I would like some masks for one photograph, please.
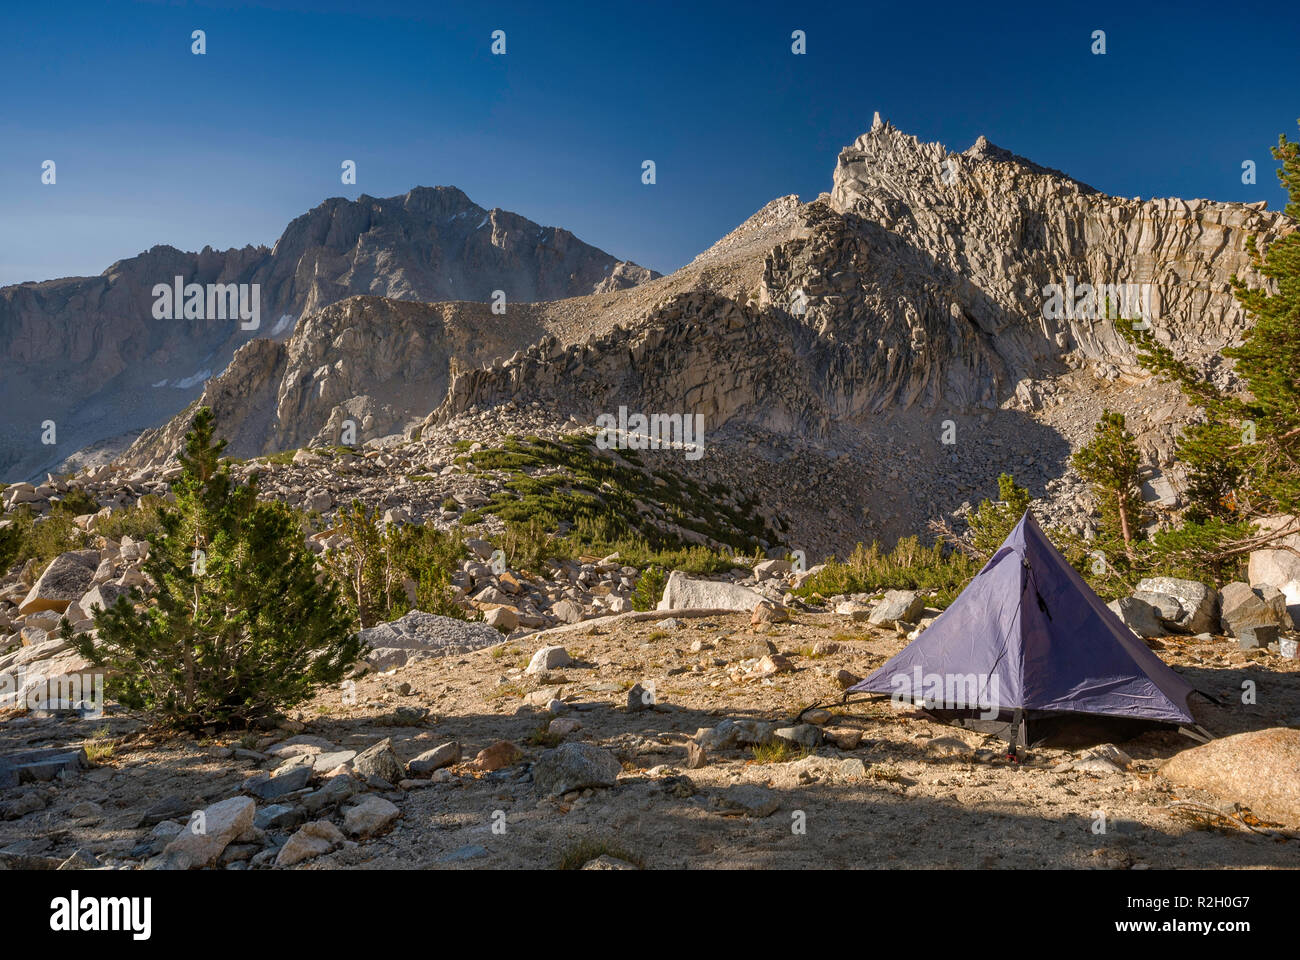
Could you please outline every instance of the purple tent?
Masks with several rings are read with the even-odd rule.
[[[1028,511],[1004,543],[947,610],[911,644],[848,692],[886,693],[919,704],[946,719],[981,719],[988,729],[1005,729],[1011,719],[1012,742],[1030,742],[1022,724],[1049,736],[1080,724],[1102,730],[1110,720],[1194,726],[1186,701],[1194,689],[1159,658],[1099,598],[1048,540]],[[1121,728],[1138,732],[1130,722]]]

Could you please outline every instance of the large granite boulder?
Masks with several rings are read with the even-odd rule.
[[[1276,542],[1276,548],[1257,550],[1249,553],[1248,580],[1252,587],[1273,587],[1284,593],[1293,621],[1300,617],[1300,532],[1287,535]],[[1272,532],[1282,530],[1295,525],[1295,518],[1285,515],[1264,519],[1259,525],[1261,532]]]
[[[730,582],[693,579],[680,571],[673,571],[669,577],[661,600],[658,605],[658,610],[668,610],[698,608],[711,608],[750,612],[765,597],[753,590]]]
[[[1221,592],[1221,623],[1224,632],[1235,637],[1240,636],[1243,631],[1257,627],[1274,627],[1284,631],[1293,629],[1293,624],[1287,608],[1286,597],[1277,588],[1266,586],[1256,590],[1244,582],[1233,582],[1224,586]]]
[[[587,743],[571,742],[544,752],[533,765],[532,772],[535,786],[538,792],[545,796],[552,796],[590,787],[608,787],[614,785],[622,768],[618,760],[608,751]]]
[[[252,829],[256,810],[255,800],[237,796],[214,804],[192,817],[189,823],[164,850],[164,857],[173,865],[183,869],[205,867],[214,863],[229,844]]]
[[[1109,603],[1108,607],[1139,637],[1148,638],[1165,636],[1168,632],[1161,623],[1157,609],[1144,599],[1135,596],[1118,599]]]
[[[1196,634],[1213,631],[1218,628],[1219,594],[1210,586],[1196,581],[1165,577],[1144,578],[1137,585],[1135,596],[1145,600],[1158,610],[1164,625],[1174,632]],[[1160,598],[1169,598],[1177,603],[1179,610],[1175,617],[1164,617],[1164,601]]]
[[[1206,791],[1225,800],[1246,805],[1258,816],[1293,827],[1300,827],[1300,730],[1289,728],[1272,728],[1225,737],[1181,752],[1162,765],[1159,771],[1165,778],[1177,784]]]
[[[73,551],[61,554],[50,563],[19,606],[19,612],[24,615],[50,610],[62,613],[71,603],[80,599],[92,585],[95,572],[100,562],[100,550],[89,549]]]
[[[872,625],[885,625],[899,621],[914,623],[920,618],[926,604],[916,591],[904,590],[891,590],[886,592],[883,599],[874,609],[869,619]]]

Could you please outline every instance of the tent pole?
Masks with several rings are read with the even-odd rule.
[[[1008,733],[1008,758],[1015,762],[1020,762],[1021,758],[1020,743],[1023,722],[1023,708],[1015,708]]]

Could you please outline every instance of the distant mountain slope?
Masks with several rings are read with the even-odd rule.
[[[197,396],[205,378],[224,369],[237,349],[253,337],[286,338],[298,317],[355,294],[430,302],[448,300],[489,301],[499,289],[511,304],[615,291],[655,278],[653,271],[619,260],[583,242],[564,229],[545,227],[507,211],[483,209],[454,187],[419,188],[393,198],[330,199],[290,223],[275,246],[188,253],[163,245],[112,265],[101,275],[0,287],[0,479],[15,480],[52,468],[78,449],[164,422]],[[243,331],[238,321],[213,318],[155,319],[153,286],[173,283],[177,276],[186,284],[257,284],[261,326]],[[41,444],[42,422],[55,421],[57,443]]]
[[[1217,353],[1249,325],[1227,282],[1232,274],[1258,284],[1245,245],[1252,234],[1264,243],[1296,228],[1290,218],[1256,204],[1113,197],[981,140],[963,154],[921,142],[879,121],[838,156],[830,191],[805,204],[790,196],[773,200],[679,271],[631,288],[509,308],[505,316],[490,315],[485,304],[450,302],[412,311],[380,299],[351,300],[307,317],[288,345],[261,345],[211,384],[207,398],[238,455],[335,442],[342,419],[354,420],[359,443],[410,430],[425,413],[420,436],[549,430],[619,410],[701,415],[710,446],[698,467],[725,473],[726,484],[745,490],[760,488],[781,456],[806,465],[818,488],[851,478],[853,494],[830,506],[798,492],[805,480],[769,491],[769,499],[809,530],[825,523],[824,538],[898,535],[992,491],[989,482],[1004,468],[1070,516],[1082,490],[1067,463],[1106,405],[1126,412],[1152,469],[1174,473],[1173,439],[1190,414],[1173,388],[1145,375],[1112,318],[1084,309],[1048,310],[1053,286],[1079,291],[1088,284],[1147,290],[1154,336],[1232,389],[1231,369]],[[128,468],[162,464],[174,454],[189,419],[180,416],[164,429],[144,435],[124,460]],[[949,423],[960,441],[940,442]]]

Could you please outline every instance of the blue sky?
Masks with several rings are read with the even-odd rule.
[[[792,192],[808,199],[828,188],[837,151],[869,127],[875,110],[909,133],[964,150],[978,135],[1113,194],[1284,202],[1268,149],[1282,131],[1295,138],[1300,111],[1300,11],[1280,3],[1201,4],[691,3],[318,3],[7,3],[0,35],[0,284],[98,272],[159,242],[187,249],[274,242],[290,219],[331,196],[395,196],[417,185],[455,184],[483,207],[504,207],[665,273],[680,266],[769,200]],[[340,184],[340,164],[349,158],[359,165],[356,187]],[[1256,186],[1241,184],[1241,163],[1251,158],[1259,167]],[[190,54],[192,30],[206,30],[207,55]],[[57,185],[41,185],[41,162],[57,162]],[[507,54],[490,54],[490,34],[506,30]],[[806,30],[807,55],[792,55],[790,34]],[[644,159],[657,162],[657,184],[640,183]],[[1107,54],[1089,52],[1095,29],[1106,30]]]

